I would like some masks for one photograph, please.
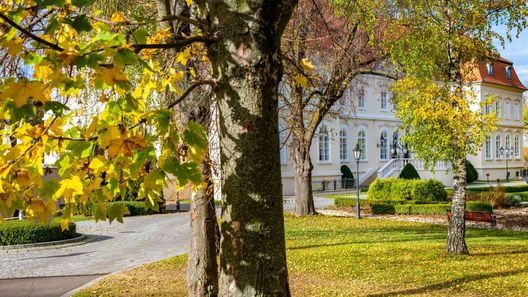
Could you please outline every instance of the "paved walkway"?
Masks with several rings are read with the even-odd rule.
[[[64,247],[55,247],[21,250],[6,250],[0,251],[0,279],[78,275],[106,274],[162,259],[185,252],[188,246],[189,237],[189,212],[124,218],[124,224],[103,222],[96,223],[92,221],[77,222],[77,228],[78,232],[88,235],[90,240],[86,243]]]

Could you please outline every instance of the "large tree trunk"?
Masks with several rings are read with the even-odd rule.
[[[465,240],[465,203],[466,172],[465,160],[459,160],[453,164],[454,174],[454,189],[452,201],[452,207],[451,211],[452,215],[449,221],[447,245],[446,246],[446,252],[449,254],[468,254],[468,249]]]
[[[291,159],[293,164],[293,168],[295,173],[294,177],[295,203],[295,208],[294,212],[296,216],[308,215],[312,215],[316,214],[313,197],[312,184],[312,171],[313,167],[309,152],[309,147],[305,150],[299,144],[292,153]]]
[[[282,66],[280,60],[280,38],[296,1],[251,1],[247,0],[227,1],[201,1],[209,23],[217,33],[218,41],[208,45],[209,55],[212,63],[213,75],[217,82],[215,90],[219,111],[220,149],[221,153],[222,199],[219,296],[290,296],[287,273],[284,232],[283,205],[279,153],[278,112],[278,83],[282,74]]]
[[[188,262],[187,277],[188,296],[197,297],[218,296],[218,273],[216,236],[218,227],[214,202],[213,187],[214,187],[211,175],[211,165],[209,161],[204,161],[202,165],[202,173],[207,186],[204,190],[195,192],[191,205],[190,249]]]

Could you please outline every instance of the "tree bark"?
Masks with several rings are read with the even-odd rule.
[[[296,3],[292,1],[229,1],[200,1],[201,5],[208,18],[208,23],[217,34],[218,41],[207,45],[217,86],[215,90],[220,116],[219,121],[222,187],[222,201],[219,296],[290,296],[287,273],[284,232],[283,204],[279,152],[278,107],[278,83],[283,72],[280,57],[280,37]]]
[[[465,223],[465,198],[466,176],[465,160],[459,160],[453,164],[454,174],[454,189],[452,201],[452,207],[451,211],[452,215],[449,221],[448,234],[446,249],[447,254],[469,254],[465,239],[465,232],[466,228]]]
[[[313,166],[311,160],[310,153],[309,155],[310,146],[308,146],[307,150],[304,150],[305,146],[299,145],[292,153],[291,159],[293,164],[293,168],[295,173],[294,179],[295,201],[295,207],[294,212],[296,216],[309,215],[313,215],[317,214],[315,209],[313,197],[312,184],[312,172]],[[291,142],[295,144],[295,140]]]
[[[190,251],[188,260],[187,279],[188,296],[201,297],[212,296],[218,296],[218,275],[217,252],[217,239],[216,235],[218,226],[216,218],[216,212],[214,202],[213,188],[214,186],[211,177],[211,163],[207,160],[202,163],[202,174],[207,185],[205,189],[195,192],[191,205]]]

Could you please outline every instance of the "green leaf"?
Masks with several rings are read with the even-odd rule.
[[[60,7],[64,7],[65,5],[65,0],[37,0],[35,1],[38,7],[55,6]]]
[[[197,163],[191,162],[180,163],[175,157],[170,157],[163,163],[162,169],[169,173],[174,175],[177,179],[180,186],[182,186],[186,184],[190,181],[195,184],[199,184],[202,180],[201,172]]]
[[[128,210],[127,206],[120,203],[110,203],[107,210],[107,214],[109,219],[109,222],[112,223],[112,221],[116,220],[121,223],[123,223],[123,219],[124,215],[130,214],[129,210]]]
[[[99,202],[95,205],[97,205],[94,217],[95,222],[97,222],[100,220],[106,220],[107,216],[107,212],[106,205],[104,202]]]
[[[135,42],[138,44],[146,44],[147,42],[148,31],[140,29],[135,31],[132,34],[133,37]]]
[[[71,24],[73,28],[79,32],[84,32],[82,31],[88,32],[92,30],[93,28],[89,20],[85,14],[83,14],[76,17]]]
[[[83,141],[72,141],[67,145],[66,149],[71,151],[75,157],[81,155],[81,157],[88,157],[91,153],[93,144],[91,142]]]
[[[59,182],[54,178],[52,178],[44,182],[43,187],[39,189],[39,196],[45,198],[51,199],[59,188],[60,186]]]
[[[136,54],[131,50],[126,49],[128,50],[123,50],[117,51],[115,55],[114,56],[114,63],[117,65],[128,65],[137,63],[138,60]]]
[[[58,116],[62,116],[63,115],[65,110],[69,110],[71,109],[67,106],[59,102],[55,101],[49,101],[44,104],[44,110],[47,111],[52,111],[54,115]]]

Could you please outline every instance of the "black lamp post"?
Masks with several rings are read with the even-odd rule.
[[[513,147],[508,147],[504,148],[501,146],[499,150],[502,157],[503,153],[505,153],[506,169],[506,182],[509,182],[509,176],[508,161],[509,157],[513,151],[514,150]]]
[[[353,150],[353,154],[356,161],[356,181],[357,179],[356,186],[356,218],[359,219],[361,218],[360,211],[360,199],[359,180],[359,162],[361,157],[361,153],[362,153],[359,147],[359,145],[356,145],[355,149]]]

